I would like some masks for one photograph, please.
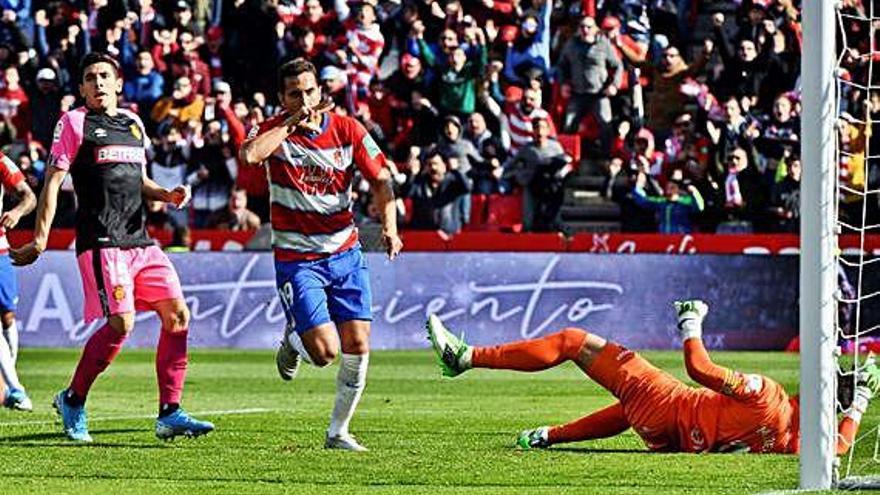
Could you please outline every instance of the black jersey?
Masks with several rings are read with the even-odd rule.
[[[129,248],[147,246],[153,244],[146,231],[146,209],[142,194],[147,141],[143,125],[137,115],[121,108],[114,116],[93,112],[81,106],[64,114],[56,126],[50,156],[51,164],[57,168],[70,171],[78,204],[76,219],[76,249],[78,254],[91,249],[108,247]]]

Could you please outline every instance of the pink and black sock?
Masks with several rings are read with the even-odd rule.
[[[188,363],[187,356],[187,346],[188,330],[174,332],[163,328],[160,335],[156,358],[156,368],[160,402],[159,417],[165,417],[175,412],[179,406]]]
[[[127,337],[126,333],[115,330],[107,323],[92,335],[84,348],[65,398],[65,402],[72,406],[79,407],[84,404],[90,389],[99,374],[105,370],[119,353]]]

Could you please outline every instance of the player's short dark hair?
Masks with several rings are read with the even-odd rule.
[[[99,52],[90,52],[83,57],[80,64],[80,73],[82,77],[90,66],[102,63],[110,64],[114,69],[117,75],[120,74],[120,66],[117,60],[107,53]]]
[[[434,145],[429,147],[422,152],[421,161],[426,162],[435,156],[439,156],[445,164],[447,161],[446,156],[442,152],[439,146]]]
[[[285,63],[278,69],[278,77],[277,82],[279,91],[284,92],[285,79],[292,77],[296,78],[301,74],[309,72],[313,74],[317,80],[318,74],[316,67],[308,60],[300,57]]]

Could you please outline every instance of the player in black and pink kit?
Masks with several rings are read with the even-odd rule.
[[[84,318],[87,322],[102,317],[108,320],[87,342],[69,387],[55,397],[54,406],[62,418],[65,432],[71,440],[89,442],[85,408],[86,397],[97,376],[106,369],[119,352],[127,336],[133,330],[135,310],[153,310],[159,316],[162,326],[156,357],[160,407],[156,427],[157,438],[171,439],[178,435],[197,436],[213,430],[213,424],[192,418],[179,406],[187,365],[187,343],[189,316],[177,274],[167,257],[146,233],[144,200],[163,201],[181,207],[190,199],[189,189],[181,185],[170,191],[159,186],[145,175],[147,139],[143,125],[135,113],[116,107],[123,83],[117,62],[107,54],[90,53],[82,60],[80,92],[86,105],[63,114],[55,130],[44,188],[39,201],[34,241],[11,252],[14,263],[24,265],[34,262],[45,248],[56,207],[57,193],[67,173],[71,174],[78,202],[76,251],[84,289]]]

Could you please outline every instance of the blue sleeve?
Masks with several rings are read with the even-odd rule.
[[[648,210],[655,211],[660,210],[665,202],[665,198],[647,197],[645,191],[639,188],[635,188],[632,195],[633,199],[637,206]]]
[[[545,0],[543,9],[539,23],[538,31],[536,34],[536,38],[541,58],[544,59],[545,67],[547,69],[551,68],[550,55],[550,46],[551,36],[550,37],[551,28],[550,30],[552,7],[552,0]]]
[[[123,88],[123,94],[126,100],[134,102],[137,101],[136,94],[136,87],[134,81],[129,80],[124,83]]]
[[[37,25],[35,28],[36,37],[35,35],[35,44],[38,51],[41,59],[45,59],[48,55],[50,49],[47,38],[46,34],[46,30],[44,26]]]
[[[504,66],[503,74],[506,80],[515,83],[520,83],[519,79],[514,70],[516,64],[514,52],[514,48],[512,46],[508,46]]]
[[[155,72],[151,74],[151,84],[149,90],[150,95],[153,100],[158,100],[163,96],[164,84],[164,79],[157,73]]]
[[[418,57],[420,54],[418,39],[411,37],[406,37],[406,52],[414,56]]]

